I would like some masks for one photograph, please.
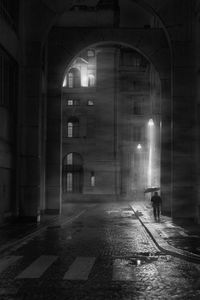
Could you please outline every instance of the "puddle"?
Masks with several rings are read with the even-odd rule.
[[[151,263],[158,260],[159,257],[157,256],[144,256],[140,257],[135,257],[128,260],[128,264],[132,266],[137,266],[137,267],[147,264]]]

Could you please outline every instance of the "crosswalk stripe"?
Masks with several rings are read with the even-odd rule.
[[[21,273],[16,277],[17,279],[28,278],[39,278],[53,263],[57,258],[57,256],[47,255],[42,255],[37,259],[28,267]]]
[[[135,279],[135,271],[134,273],[135,266],[130,264],[130,261],[123,259],[116,259],[114,260],[113,269],[113,273],[112,280],[115,281],[134,281]]]
[[[17,261],[23,257],[21,256],[9,256],[2,258],[0,261],[0,273],[1,273],[8,267],[12,264],[16,262]]]
[[[70,280],[87,280],[91,270],[94,264],[96,258],[94,257],[77,257],[68,270],[65,274],[63,279]]]

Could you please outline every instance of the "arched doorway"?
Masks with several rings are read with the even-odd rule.
[[[71,194],[69,193],[77,194],[82,193],[83,181],[83,164],[82,157],[77,153],[69,153],[64,157],[63,164],[63,196],[64,198],[66,193]]]

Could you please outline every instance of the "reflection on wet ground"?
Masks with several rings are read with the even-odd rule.
[[[191,263],[164,253],[158,249],[136,216],[127,204],[113,203],[111,204],[99,204],[95,206],[79,207],[69,216],[74,218],[69,223],[63,214],[63,219],[54,224],[47,226],[46,230],[26,241],[17,248],[10,249],[9,256],[5,255],[0,258],[0,300],[31,300],[35,299],[40,300],[95,300],[101,300],[158,299],[200,299],[200,264]],[[79,215],[82,210],[86,211]]]

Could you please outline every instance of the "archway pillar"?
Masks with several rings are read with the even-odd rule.
[[[194,52],[194,46],[192,41],[189,46],[187,41],[185,42],[174,42],[174,79],[173,102],[173,198],[172,215],[173,217],[190,218],[194,218],[195,214],[196,190],[196,172],[197,168],[195,158],[195,134],[196,130],[195,117],[196,114],[195,109],[195,83]]]
[[[172,194],[173,168],[172,163],[173,165],[172,154],[172,119],[171,115],[172,111],[171,88],[171,83],[170,78],[161,78],[161,94],[162,92],[161,109],[162,120],[161,127],[161,186],[162,206],[162,210],[164,213],[171,214],[172,200]]]
[[[18,148],[18,196],[19,202],[18,213],[20,217],[30,218],[36,220],[37,215],[41,208],[41,164],[43,155],[41,152],[41,144],[42,140],[41,129],[41,84],[42,71],[41,60],[41,42],[32,42],[30,41],[25,44],[24,66],[21,70],[21,85],[23,90],[19,108],[19,124],[21,135],[20,133]]]
[[[61,147],[62,139],[61,116],[61,86],[56,86],[56,82],[58,82],[57,74],[49,72],[48,83],[49,88],[47,94],[48,98],[47,115],[47,125],[46,148],[46,210],[47,213],[61,213],[62,184],[62,145]]]

